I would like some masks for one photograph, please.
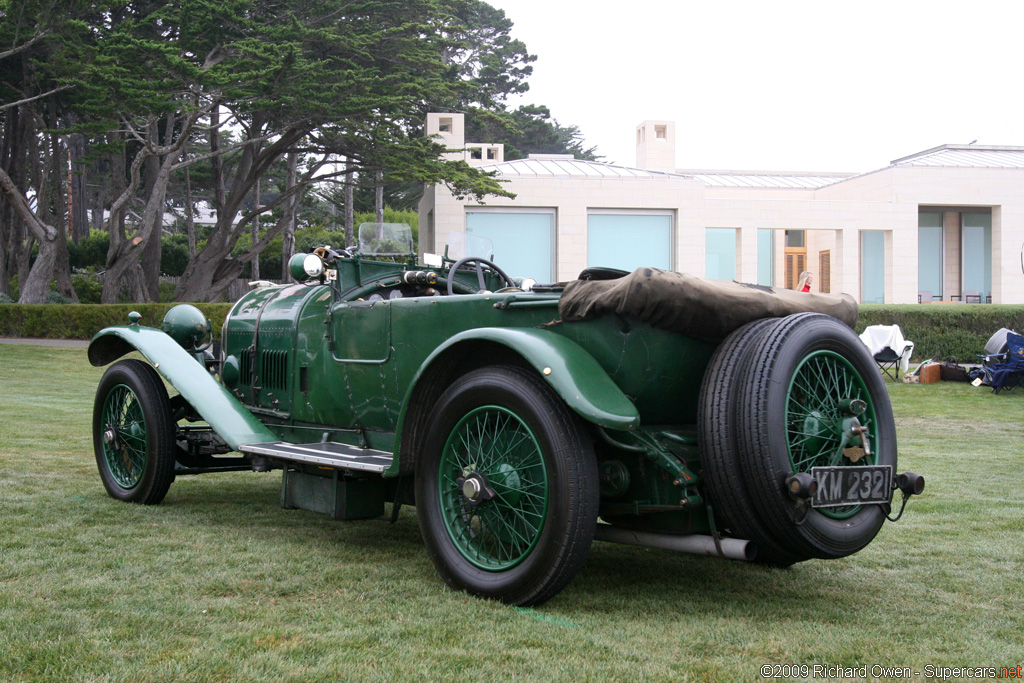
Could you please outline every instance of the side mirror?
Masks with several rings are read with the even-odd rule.
[[[303,282],[310,279],[318,277],[323,273],[324,269],[323,260],[317,254],[294,254],[289,263],[289,272],[296,281]]]

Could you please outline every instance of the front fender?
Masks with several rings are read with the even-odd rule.
[[[109,363],[134,350],[139,351],[153,366],[191,405],[195,410],[233,450],[241,444],[277,441],[277,437],[251,413],[192,356],[168,335],[157,329],[135,325],[104,328],[93,337],[88,348],[88,357],[91,364],[98,367]]]

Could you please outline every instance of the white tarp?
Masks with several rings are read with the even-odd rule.
[[[859,337],[866,345],[873,356],[886,349],[890,349],[900,357],[899,368],[901,373],[907,372],[915,343],[905,340],[899,325],[893,325],[885,326],[881,325],[868,326]]]

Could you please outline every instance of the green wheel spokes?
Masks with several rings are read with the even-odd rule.
[[[128,386],[120,384],[112,388],[105,400],[102,413],[103,429],[103,454],[111,474],[118,485],[126,489],[131,489],[139,484],[145,469],[147,453],[146,423],[138,397]]]
[[[860,399],[866,403],[867,409],[858,417],[860,424],[867,427],[870,444],[876,444],[878,435],[873,403],[862,377],[846,358],[832,351],[816,351],[803,358],[792,377],[786,400],[786,420],[788,453],[793,472],[808,472],[812,467],[854,465],[844,454],[844,448],[853,445],[843,431],[843,421],[850,417],[840,406],[845,399]],[[851,517],[861,506],[848,506],[821,510],[823,514],[836,518]],[[872,448],[872,455],[858,460],[857,465],[875,464],[876,454]]]
[[[482,406],[465,415],[452,430],[442,452],[439,475],[439,489],[442,515],[448,534],[461,554],[477,567],[492,571],[503,571],[516,566],[533,550],[541,534],[548,506],[548,480],[542,452],[532,431],[514,412],[498,406]],[[459,482],[474,473],[482,477],[493,495],[475,500],[468,499]]]

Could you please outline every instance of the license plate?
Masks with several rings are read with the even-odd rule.
[[[818,488],[811,501],[812,507],[818,508],[870,504],[888,503],[891,499],[893,470],[892,466],[844,466],[842,467],[812,467],[810,473],[818,482]]]

